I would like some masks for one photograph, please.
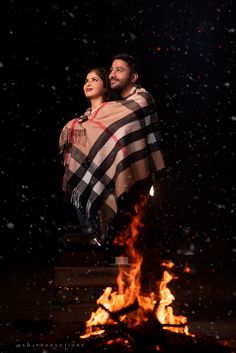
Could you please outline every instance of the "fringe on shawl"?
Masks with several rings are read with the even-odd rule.
[[[64,150],[66,143],[67,145],[68,137],[68,129],[66,128],[64,128],[60,134],[59,141],[59,154],[62,154]]]
[[[99,225],[101,234],[107,234],[108,230],[108,220],[105,218],[103,213],[99,210],[98,211]],[[79,190],[75,188],[72,193],[71,198],[71,202],[74,206],[78,208],[81,206],[80,203],[80,198],[82,194]],[[91,205],[90,201],[86,206],[86,214],[89,215],[90,213]]]
[[[76,145],[80,145],[84,146],[86,145],[87,137],[87,133],[85,128],[81,126],[80,129],[76,130],[74,130],[73,137],[73,143],[72,141],[70,142]]]
[[[76,187],[72,192],[70,201],[71,201],[72,204],[77,208],[79,208],[81,205],[80,199],[83,193],[79,190]],[[91,203],[92,202],[87,202],[86,209],[86,214],[89,215],[90,215]]]
[[[61,154],[64,150],[66,145],[68,144],[72,144],[85,146],[86,145],[87,137],[87,133],[85,128],[80,123],[79,128],[73,129],[66,127],[63,129],[60,135],[59,142],[59,154]]]
[[[79,208],[80,204],[80,198],[82,195],[82,194],[79,190],[75,188],[72,192],[71,197],[71,203],[77,208]]]

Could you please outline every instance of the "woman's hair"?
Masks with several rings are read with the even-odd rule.
[[[96,73],[103,82],[104,86],[104,93],[103,100],[106,101],[112,100],[113,98],[112,99],[111,89],[109,77],[109,70],[104,67],[95,67],[90,69],[86,71],[86,76],[92,71]]]

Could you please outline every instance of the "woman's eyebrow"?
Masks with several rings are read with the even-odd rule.
[[[100,78],[99,76],[92,76],[94,77],[86,78],[86,82],[87,81],[90,79],[95,79],[93,78],[97,79],[101,79]]]

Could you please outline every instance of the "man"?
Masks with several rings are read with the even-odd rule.
[[[123,53],[124,54],[119,54],[113,57],[113,60],[111,65],[109,78],[112,90],[119,94],[124,103],[127,100],[133,100],[133,104],[138,103],[137,98],[142,94],[146,102],[144,103],[145,109],[152,106],[151,113],[152,124],[154,128],[155,142],[158,144],[160,137],[158,129],[158,120],[156,112],[155,103],[149,92],[142,88],[139,82],[138,66],[135,58],[129,54]],[[164,167],[164,163],[163,159],[160,163],[160,167],[157,168],[158,172],[156,170],[152,170],[148,176],[148,177],[142,180],[138,180],[131,188],[120,196],[117,201],[118,211],[117,215],[112,222],[110,229],[113,230],[113,237],[121,231],[121,224],[123,228],[130,222],[130,215],[134,210],[134,205],[141,200],[142,196],[147,196],[154,181],[155,184],[157,174],[161,174],[160,171],[162,171]],[[160,159],[162,159],[161,152],[160,154]]]
[[[137,87],[138,80],[139,78],[137,64],[135,58],[127,54],[122,54],[114,56],[110,71],[109,80],[110,78],[111,87],[114,91],[118,92],[122,98],[126,98],[130,93],[132,88]]]

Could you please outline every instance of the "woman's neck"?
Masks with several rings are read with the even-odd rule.
[[[90,101],[91,105],[91,109],[92,111],[99,107],[103,102],[103,98],[101,97],[93,99]]]

